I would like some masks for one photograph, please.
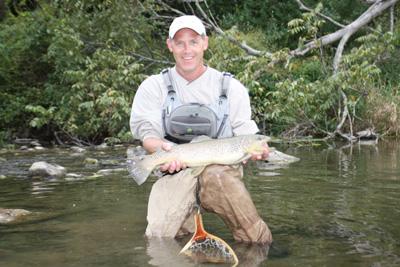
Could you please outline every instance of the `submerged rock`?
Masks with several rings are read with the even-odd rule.
[[[56,164],[51,164],[43,161],[41,162],[37,162],[33,163],[31,167],[29,169],[29,174],[30,176],[34,176],[49,177],[47,176],[60,178],[65,176],[66,174],[66,170],[65,168],[61,166]]]
[[[23,209],[8,209],[0,208],[0,224],[5,224],[20,220],[27,215],[31,214],[31,212]]]
[[[282,174],[275,172],[262,172],[258,173],[259,176],[270,177],[276,176],[280,176]]]
[[[81,178],[84,176],[82,174],[70,173],[69,173],[65,176],[68,178]]]
[[[67,173],[66,177],[65,178],[66,181],[76,181],[85,180],[85,177],[81,174],[71,173]]]
[[[113,173],[120,172],[125,172],[127,171],[126,168],[116,168],[114,169],[104,169],[100,170],[95,174],[100,175],[109,175]]]

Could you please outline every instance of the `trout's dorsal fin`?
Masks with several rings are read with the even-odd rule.
[[[198,136],[193,139],[192,140],[190,143],[196,143],[205,141],[210,140],[211,140],[211,138],[207,136],[203,135],[199,136]]]

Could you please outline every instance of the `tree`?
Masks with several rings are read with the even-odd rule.
[[[299,32],[306,27],[306,20],[310,20],[316,16],[337,26],[339,29],[335,31],[319,37],[316,34],[321,25],[321,21],[314,23],[316,24],[307,27],[314,27],[313,32],[314,38],[310,39],[295,49],[287,51],[287,57],[282,57],[281,50],[276,53],[266,50],[255,49],[243,41],[239,41],[235,36],[233,36],[221,29],[208,6],[206,1],[195,1],[193,10],[200,14],[207,26],[211,27],[214,31],[242,49],[247,54],[252,56],[269,58],[272,63],[283,59],[287,60],[286,66],[288,66],[290,61],[294,58],[304,56],[315,50],[320,50],[333,44],[339,42],[336,48],[332,61],[332,66],[331,79],[333,80],[340,76],[341,66],[341,62],[346,44],[349,42],[350,38],[367,26],[377,17],[381,15],[387,10],[391,9],[390,30],[393,33],[394,15],[394,7],[398,0],[370,0],[365,2],[370,5],[365,11],[354,20],[346,25],[337,21],[321,12],[321,4],[314,9],[308,7],[300,0],[295,0],[301,10],[305,11],[306,16],[302,19],[294,20],[288,26],[293,26],[292,31]],[[346,92],[339,87],[337,89],[340,95],[341,99],[338,106],[341,110],[338,113],[336,128],[332,131],[324,131],[329,139],[337,134],[350,141],[356,139],[353,133],[352,123],[355,115],[349,112],[350,105]],[[172,8],[162,1],[160,1],[162,5],[168,8],[179,15],[184,13]],[[342,129],[347,119],[349,127],[348,126],[349,133],[343,133]],[[376,30],[370,29],[371,31],[376,32]]]

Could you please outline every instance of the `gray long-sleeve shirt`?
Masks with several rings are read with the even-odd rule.
[[[157,74],[149,77],[142,82],[136,93],[132,106],[130,122],[131,131],[134,137],[142,141],[150,137],[163,138],[165,135],[162,124],[162,110],[168,91],[161,74]],[[207,69],[200,77],[193,81],[189,82],[179,75],[175,68],[171,68],[170,73],[173,85],[178,97],[182,103],[197,103],[209,105],[214,103],[219,99],[222,77],[222,73],[208,66]],[[253,134],[259,131],[255,122],[251,118],[251,110],[249,96],[246,88],[237,80],[233,78],[230,83],[228,95],[229,107],[229,119],[234,135]]]

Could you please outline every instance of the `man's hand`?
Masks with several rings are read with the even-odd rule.
[[[250,160],[254,160],[252,161],[259,160],[266,160],[268,158],[269,152],[269,148],[267,144],[263,147],[263,151],[261,153],[259,152],[255,152],[251,154]],[[247,160],[246,160],[242,162],[245,164],[247,163]]]
[[[183,163],[180,161],[176,160],[171,162],[163,164],[160,168],[160,170],[164,172],[167,171],[170,173],[178,172],[179,171],[186,168],[187,166]],[[161,148],[165,151],[170,151],[172,147],[172,144],[167,142],[163,142],[163,143],[161,146]]]
[[[153,153],[160,149],[160,148],[165,151],[170,151],[173,145],[173,144],[164,140],[159,138],[151,137],[152,138],[148,138],[143,141],[143,146],[148,153]],[[181,170],[186,168],[187,166],[183,163],[180,161],[173,161],[160,166],[160,170],[164,172],[167,171],[170,173],[173,173]]]

